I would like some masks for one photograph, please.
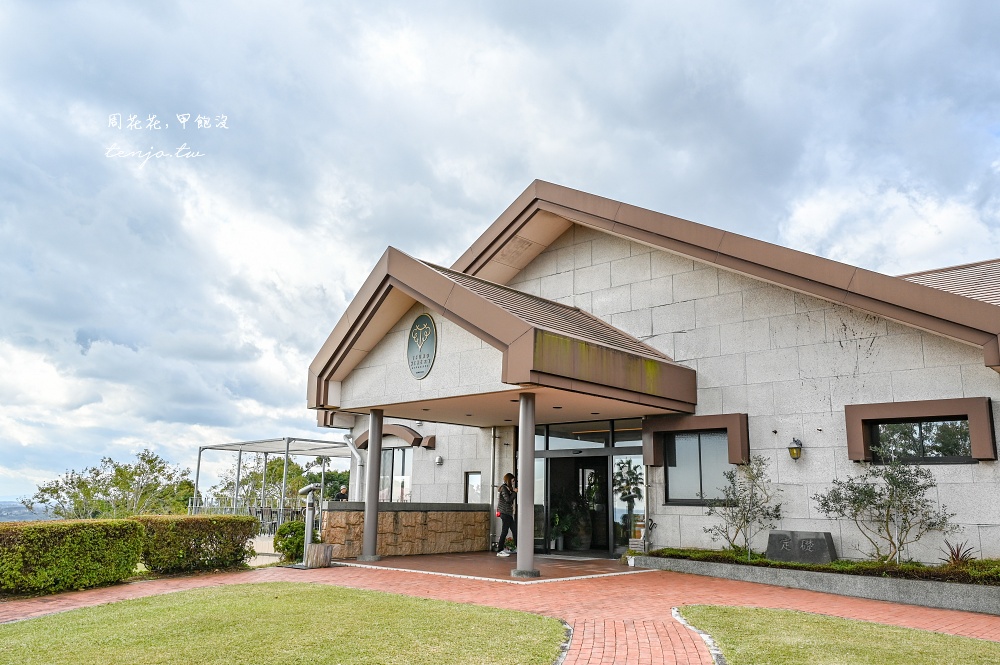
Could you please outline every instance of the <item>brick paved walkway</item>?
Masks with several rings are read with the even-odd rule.
[[[408,595],[522,610],[563,619],[573,628],[574,634],[566,660],[566,665],[631,664],[711,664],[710,654],[699,636],[673,619],[670,608],[691,604],[716,604],[790,609],[1000,641],[1000,617],[903,605],[663,571],[641,571],[604,577],[570,577],[529,584],[511,584],[508,580],[442,576],[389,568],[391,560],[378,567],[339,567],[309,570],[274,568],[139,582],[125,585],[0,603],[0,623],[76,608],[194,588],[228,584],[281,581],[308,582],[393,592]],[[486,553],[451,559],[457,569],[466,569],[479,561],[480,569],[489,573],[509,565]],[[439,555],[431,566],[429,557],[411,557],[412,568],[439,569],[449,563],[448,555]],[[612,565],[602,562],[587,564],[595,567]]]

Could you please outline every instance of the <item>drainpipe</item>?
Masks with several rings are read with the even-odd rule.
[[[491,436],[492,452],[490,464],[489,482],[490,492],[490,521],[489,519],[490,527],[489,543],[491,548],[495,538],[498,534],[495,532],[496,522],[493,511],[493,507],[495,504],[495,473],[497,450],[497,439],[496,428],[494,425],[491,429]]]
[[[644,515],[645,527],[643,535],[644,541],[646,546],[644,550],[648,551],[651,547],[651,532],[650,528],[651,520],[651,516],[649,512],[649,497],[651,484],[649,475],[651,467],[645,465],[644,480],[645,489],[644,494]]]
[[[357,470],[356,478],[352,473],[349,489],[349,500],[354,501],[361,501],[364,475],[364,459],[360,452],[354,443],[354,437],[350,434],[345,434],[343,438],[355,459]]]

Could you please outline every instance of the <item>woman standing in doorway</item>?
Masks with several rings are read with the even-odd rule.
[[[504,557],[509,556],[511,552],[507,550],[504,546],[508,531],[510,532],[516,547],[517,539],[517,527],[514,515],[517,488],[514,482],[514,474],[506,473],[503,478],[503,483],[499,489],[497,511],[501,519],[501,526],[497,556]]]

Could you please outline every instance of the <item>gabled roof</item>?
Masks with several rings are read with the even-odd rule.
[[[901,275],[900,278],[912,282],[995,305],[1000,305],[1000,259],[985,261]]]
[[[536,179],[452,266],[453,270],[499,283],[506,283],[574,223],[665,250],[902,323],[982,347],[986,366],[1000,371],[1000,308],[989,298],[988,289],[948,287],[948,272],[921,280],[917,274],[903,279],[867,270],[594,195]],[[918,281],[933,283],[934,288]]]
[[[669,357],[589,313],[578,308],[569,306],[428,263],[423,263],[501,308],[505,309],[525,322],[535,327],[643,357],[673,362]]]
[[[383,255],[309,367],[308,407],[330,410],[340,408],[340,383],[417,301],[503,352],[502,383],[541,386],[646,405],[659,410],[693,412],[696,399],[696,379],[694,370],[674,362],[661,353],[586,312],[452,270],[424,263],[390,247]]]

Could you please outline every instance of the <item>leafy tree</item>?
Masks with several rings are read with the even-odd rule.
[[[240,485],[238,503],[245,506],[260,504],[262,482],[266,482],[264,489],[264,504],[277,504],[281,502],[281,490],[284,471],[284,456],[269,457],[265,471],[263,464],[263,455],[245,455],[240,473]],[[206,494],[224,504],[231,502],[236,484],[236,459],[231,466],[222,474],[218,483],[207,490]],[[288,465],[286,492],[286,498],[295,500],[299,489],[309,484],[305,469],[290,457]]]
[[[350,472],[346,471],[330,469],[326,470],[325,480],[326,484],[324,488],[323,495],[323,499],[333,499],[335,495],[339,493],[341,485],[350,487]],[[321,482],[322,476],[322,471],[308,471],[305,475],[308,484]],[[310,467],[315,468],[314,464]]]
[[[119,463],[108,457],[102,458],[100,466],[85,468],[82,472],[70,471],[56,479],[39,485],[35,495],[20,502],[33,512],[38,508],[57,517],[69,519],[119,518],[140,514],[165,514],[183,512],[186,507],[186,499],[193,494],[193,485],[189,479],[190,471],[170,464],[158,455],[147,449],[137,453],[134,463]]]
[[[768,470],[768,459],[762,456],[752,456],[748,463],[722,473],[727,483],[722,489],[723,498],[708,500],[708,515],[721,518],[721,523],[702,528],[714,541],[723,540],[734,550],[745,550],[749,559],[751,552],[753,536],[763,530],[771,528],[782,518],[781,502],[775,502],[781,491],[770,482]]]
[[[812,498],[817,502],[819,510],[830,518],[845,518],[853,521],[869,545],[868,551],[858,548],[865,555],[880,561],[900,560],[903,549],[933,530],[946,534],[956,531],[958,527],[950,521],[956,514],[948,512],[945,506],[936,507],[926,495],[937,485],[930,470],[919,466],[903,464],[897,456],[880,451],[888,458],[884,464],[866,464],[863,474],[846,479],[835,479],[828,492],[815,494]]]

